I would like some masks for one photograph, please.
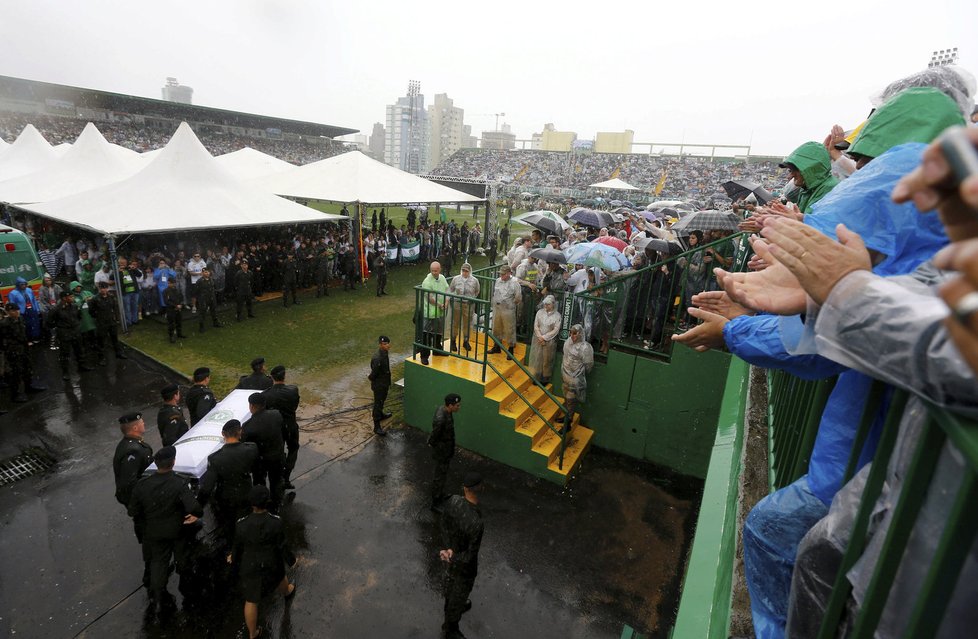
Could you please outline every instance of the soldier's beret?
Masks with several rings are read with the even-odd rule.
[[[266,406],[267,402],[265,397],[262,393],[256,392],[250,395],[248,399],[249,404],[262,407]]]
[[[170,384],[162,388],[160,392],[162,399],[167,400],[171,399],[179,390],[179,386],[176,384]]]
[[[222,435],[226,437],[231,434],[235,433],[242,428],[240,421],[236,419],[232,419],[227,421],[222,428]]]
[[[263,485],[253,486],[249,494],[249,500],[252,506],[263,508],[269,504],[271,497],[269,489]]]
[[[482,482],[482,478],[480,474],[476,472],[468,472],[464,477],[463,482],[463,486],[467,488],[473,488],[479,486]]]
[[[206,377],[210,375],[210,369],[207,367],[200,367],[195,370],[193,374],[195,378],[200,377]]]
[[[390,341],[391,341],[389,337],[385,335],[381,335],[379,338],[379,343],[390,343]]]
[[[166,446],[158,450],[154,455],[154,461],[158,464],[167,462],[175,459],[177,452],[175,446]]]
[[[106,282],[100,282],[98,286],[100,289],[103,288],[108,288],[109,286],[110,285]]]
[[[273,378],[282,374],[286,373],[286,368],[282,365],[277,365],[271,369],[270,374]]]
[[[132,413],[128,413],[120,417],[118,421],[122,425],[126,425],[137,421],[141,419],[142,417],[141,413],[136,412]]]
[[[256,357],[251,361],[250,365],[253,370],[256,370],[262,366],[265,362],[265,357]]]

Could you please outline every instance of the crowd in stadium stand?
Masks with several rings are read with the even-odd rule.
[[[722,198],[721,183],[731,179],[746,179],[760,183],[769,190],[777,190],[784,182],[784,174],[771,162],[716,161],[698,157],[665,157],[634,154],[574,153],[521,150],[466,149],[457,152],[432,171],[433,175],[490,179],[528,187],[558,187],[580,189],[615,177],[644,190],[654,189],[662,180],[664,185],[658,197],[670,199],[707,198],[716,195]]]
[[[214,126],[206,123],[188,122],[196,135],[212,155],[217,156],[248,147],[298,165],[313,162],[345,152],[347,148],[338,142],[314,143],[303,141],[278,140],[233,134],[216,131]],[[0,138],[12,143],[27,124],[33,124],[50,144],[74,143],[87,122],[85,119],[60,116],[0,112]],[[180,122],[174,120],[171,127],[150,127],[133,122],[96,122],[99,130],[108,141],[138,152],[146,152],[161,148],[167,144]]]

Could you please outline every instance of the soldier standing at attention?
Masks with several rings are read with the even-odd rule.
[[[110,342],[114,350],[116,359],[127,359],[118,340],[119,314],[119,308],[117,299],[109,294],[109,285],[106,281],[99,284],[98,295],[89,302],[89,312],[93,316],[96,326],[96,343],[98,351],[98,365],[106,365],[105,352],[106,341]]]
[[[255,318],[252,309],[252,287],[253,275],[249,270],[249,265],[247,260],[242,260],[240,264],[240,269],[235,275],[235,280],[236,318],[239,322],[243,320],[242,312],[247,306],[247,313],[249,318]]]
[[[444,548],[439,553],[440,559],[448,564],[445,592],[445,617],[442,636],[446,639],[465,639],[459,628],[460,616],[472,608],[472,602],[468,599],[478,572],[478,559],[484,528],[478,497],[482,481],[481,476],[475,472],[466,474],[463,484],[464,496],[454,495],[446,502],[441,519],[441,528]]]
[[[254,485],[264,485],[267,477],[272,500],[271,510],[276,511],[282,500],[284,489],[283,475],[284,471],[284,422],[280,413],[276,410],[266,408],[266,397],[262,393],[254,392],[249,397],[249,410],[253,416],[246,422],[243,431],[243,440],[257,444],[259,452],[259,462],[253,475]]]
[[[317,253],[317,257],[315,265],[315,281],[317,289],[316,297],[328,296],[328,284],[330,265],[330,256],[332,249],[325,241],[320,246]]]
[[[372,264],[374,274],[377,278],[376,287],[377,285],[377,296],[387,295],[385,290],[387,283],[387,279],[386,250],[378,250]]]
[[[220,537],[224,539],[229,551],[233,542],[235,523],[251,511],[249,497],[253,484],[252,478],[259,455],[256,445],[250,442],[242,442],[242,426],[238,420],[232,419],[225,423],[221,431],[225,441],[223,447],[209,455],[207,469],[201,480],[198,499],[202,507],[212,499],[211,503]]]
[[[302,304],[297,299],[298,278],[300,277],[299,268],[296,262],[294,251],[289,251],[282,266],[282,292],[283,304],[286,309],[289,305],[288,297],[291,294],[293,304]]]
[[[193,379],[194,383],[190,389],[186,398],[186,402],[191,420],[191,425],[194,425],[216,406],[216,399],[213,393],[209,388],[210,374],[210,369],[206,367],[200,367],[194,371]]]
[[[252,374],[247,376],[242,376],[235,389],[263,391],[271,387],[273,383],[273,379],[265,373],[265,359],[262,357],[257,357],[250,362]]]
[[[212,273],[209,267],[205,267],[202,272],[202,276],[198,281],[196,287],[197,302],[199,313],[199,333],[205,333],[205,323],[207,314],[210,313],[212,323],[214,328],[222,328],[216,313],[217,301],[215,283],[212,277]]]
[[[177,338],[186,338],[182,331],[182,315],[183,301],[179,289],[170,281],[166,281],[163,296],[166,312],[167,328],[170,342],[175,343]]]
[[[296,414],[300,400],[300,396],[297,386],[285,384],[286,368],[281,365],[276,365],[271,372],[272,386],[262,393],[266,399],[266,407],[277,411],[281,414],[284,425],[283,433],[287,450],[284,468],[284,489],[294,489],[289,477],[295,466],[299,447],[299,430]]]
[[[28,401],[26,393],[45,391],[46,387],[33,384],[33,372],[31,360],[28,350],[28,340],[26,324],[21,316],[18,304],[9,301],[6,305],[7,315],[0,322],[0,341],[4,357],[7,381],[11,389],[12,400],[19,403]]]
[[[145,470],[153,461],[153,450],[142,438],[145,431],[145,424],[140,413],[130,413],[119,418],[120,429],[123,436],[116,449],[113,459],[113,466],[116,488],[115,494],[117,501],[124,506],[128,507],[133,488]]]
[[[428,444],[432,449],[434,468],[431,492],[431,510],[438,510],[442,502],[448,497],[444,492],[444,488],[450,463],[455,451],[454,413],[460,409],[461,396],[453,392],[445,396],[444,405],[437,408],[432,423],[432,431],[428,439]]]
[[[202,508],[194,497],[188,482],[172,472],[177,451],[172,445],[160,449],[154,456],[157,472],[139,481],[133,490],[128,511],[134,522],[137,537],[144,546],[144,558],[149,560],[150,594],[158,614],[164,609],[174,607],[173,597],[167,591],[171,559],[180,578],[179,589],[184,596],[185,605],[193,600],[193,594],[189,590],[191,574],[190,570],[189,535],[185,534],[184,526],[195,524],[203,514]]]
[[[55,330],[59,351],[59,359],[62,372],[62,378],[65,382],[70,380],[70,358],[73,353],[80,371],[90,371],[95,370],[83,362],[82,351],[80,337],[81,311],[74,301],[73,293],[69,290],[61,293],[58,305],[49,312],[48,319],[50,326]]]
[[[171,384],[161,389],[161,397],[163,401],[163,405],[158,412],[157,421],[163,447],[164,446],[171,446],[190,429],[179,405],[181,397],[178,385]]]
[[[380,422],[391,417],[391,413],[385,412],[384,407],[391,383],[391,375],[389,361],[390,338],[382,334],[379,338],[379,346],[378,350],[371,359],[370,366],[371,371],[368,377],[371,383],[371,388],[373,392],[373,407],[372,414],[374,425],[373,432],[378,435],[385,436],[387,432],[381,427]]]

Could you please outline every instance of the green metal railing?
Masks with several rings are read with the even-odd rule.
[[[478,364],[482,366],[481,379],[484,384],[487,376],[487,370],[491,369],[540,420],[553,433],[560,439],[558,458],[558,468],[562,469],[566,447],[566,433],[547,418],[489,357],[490,343],[506,346],[491,332],[491,303],[482,297],[488,292],[491,296],[491,287],[482,283],[479,298],[432,291],[416,286],[414,354],[427,352],[437,356],[449,356]],[[529,378],[531,385],[540,389],[544,398],[555,405],[560,412],[565,410],[564,403],[530,372],[514,353],[509,353],[516,366]],[[458,350],[444,350],[444,339],[447,335]],[[467,351],[463,346],[466,333],[475,339],[470,344],[473,348]],[[479,339],[481,333],[485,339]]]
[[[835,378],[814,381],[804,380],[782,371],[768,371],[768,390],[770,399],[768,405],[768,425],[769,487],[772,492],[790,484],[806,473],[810,456],[815,440],[822,411],[835,383]]]

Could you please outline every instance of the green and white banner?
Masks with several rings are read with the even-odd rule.
[[[401,262],[414,262],[418,260],[420,255],[420,241],[417,240],[400,245],[401,257]],[[398,246],[387,246],[387,260],[392,262],[397,260]]]

